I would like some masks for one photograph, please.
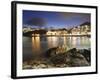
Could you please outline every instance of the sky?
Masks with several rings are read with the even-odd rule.
[[[58,28],[67,28],[80,25],[81,24],[85,22],[90,22],[91,15],[87,13],[79,13],[65,12],[52,12],[48,11],[50,12],[44,11],[35,11],[31,10],[33,11],[29,10],[23,10],[23,25],[27,25],[33,27],[33,28],[36,27],[34,28],[38,27],[36,28],[40,27],[51,28],[49,27]]]

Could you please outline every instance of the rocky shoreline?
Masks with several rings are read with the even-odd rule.
[[[24,61],[23,64],[23,69],[38,69],[49,68],[53,68],[60,67],[58,68],[69,67],[77,67],[90,66],[91,64],[91,50],[89,49],[75,49],[77,48],[67,49],[67,51],[65,47],[63,50],[59,50],[59,48],[57,47],[54,48],[51,48],[47,50],[43,56],[39,59],[36,59],[28,61]]]

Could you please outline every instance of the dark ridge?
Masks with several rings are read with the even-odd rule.
[[[90,22],[85,22],[81,24],[80,25],[80,26],[89,25],[90,27]]]

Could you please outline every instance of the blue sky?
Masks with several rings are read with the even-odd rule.
[[[37,25],[33,24],[31,24],[28,22],[35,18],[39,18],[44,20],[46,24],[43,26],[41,27],[51,28],[49,27],[60,28],[66,28],[76,26],[81,24],[85,22],[90,22],[91,18],[90,20],[91,17],[90,14],[84,13],[78,13],[64,12],[54,12],[40,11],[35,11],[27,10],[23,10],[23,25],[29,25],[33,27]],[[39,21],[35,22],[38,23],[38,22]],[[37,27],[38,29],[38,26]]]

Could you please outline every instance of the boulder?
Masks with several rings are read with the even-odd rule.
[[[51,57],[50,56],[50,60],[54,65],[58,65],[61,64],[59,65],[64,64],[66,63],[66,56],[62,54],[57,54],[59,55],[55,55]]]
[[[32,66],[30,65],[25,65],[24,64],[23,69],[32,69]]]
[[[85,66],[89,66],[89,64],[83,55],[76,53],[76,55],[66,55],[69,57],[66,57],[66,65],[67,63],[70,67],[74,67]]]
[[[69,53],[73,54],[77,53],[77,49],[75,48],[73,48],[67,51],[67,53]]]
[[[91,50],[89,49],[90,50],[86,49],[82,49],[78,51],[78,52],[84,56],[89,63],[91,62]]]
[[[77,67],[82,66],[80,67],[85,66],[89,66],[90,65],[89,61],[90,63],[90,51],[85,49],[81,49],[79,50],[75,48],[69,50],[65,52],[60,54],[61,53],[57,54],[56,55],[56,51],[57,47],[53,48],[48,49],[46,53],[45,52],[45,57],[41,60],[37,60],[33,62],[29,62],[32,63],[29,65],[32,65],[32,69],[33,67],[35,69],[44,68],[59,67]],[[23,68],[31,69],[31,67],[31,66],[23,66],[25,67]]]
[[[89,56],[90,56],[89,51],[85,50],[84,52],[84,49],[80,50],[78,50],[75,48],[71,49],[70,50],[66,52],[66,64],[68,64],[68,65],[73,67],[74,66],[78,67],[79,66],[89,66],[90,65],[87,59],[87,56],[87,55]],[[86,53],[88,54],[86,55]]]
[[[56,51],[57,47],[53,47],[55,48],[51,48],[46,51],[44,55],[47,59],[48,58],[52,56],[55,56],[56,55]]]

